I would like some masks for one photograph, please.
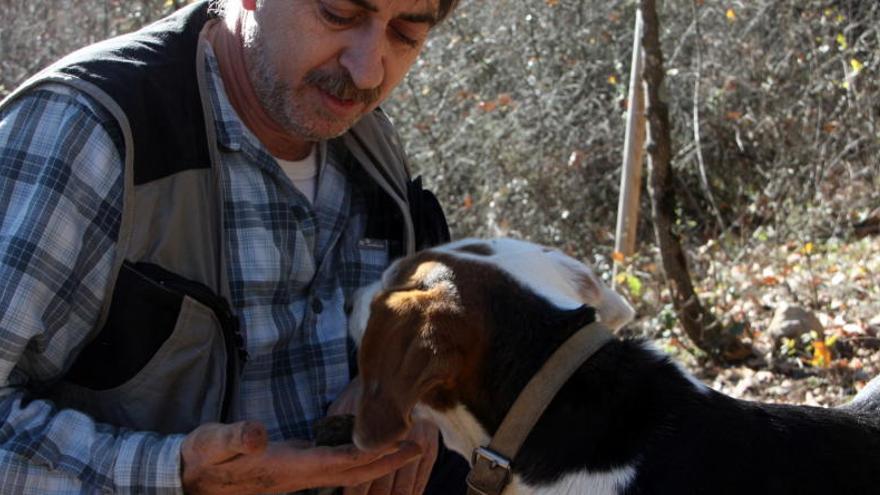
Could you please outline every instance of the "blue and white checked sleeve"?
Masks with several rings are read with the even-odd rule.
[[[87,97],[59,86],[34,90],[9,106],[0,116],[0,421],[0,485],[3,493],[49,494],[62,493],[181,493],[179,453],[183,435],[163,436],[100,424],[78,411],[60,410],[50,402],[33,397],[29,391],[58,378],[98,320],[102,300],[106,297],[121,217],[123,186],[120,131],[114,120]]]

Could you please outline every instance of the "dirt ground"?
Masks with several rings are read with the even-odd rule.
[[[868,237],[847,242],[833,239],[818,243],[789,243],[771,246],[770,242],[758,242],[737,258],[732,259],[717,244],[704,246],[692,254],[691,267],[693,279],[702,301],[724,324],[752,346],[753,356],[738,365],[722,365],[709,361],[683,334],[677,324],[654,259],[634,259],[624,271],[638,280],[636,284],[628,283],[625,276],[619,275],[618,281],[637,309],[638,317],[629,328],[630,334],[649,338],[706,384],[731,396],[750,400],[832,407],[847,402],[872,378],[880,373],[880,237]],[[782,304],[797,305],[813,313],[824,327],[824,335],[814,333],[775,342],[768,332],[775,310]]]

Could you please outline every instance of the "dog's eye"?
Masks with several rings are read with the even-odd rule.
[[[420,282],[412,282],[405,285],[398,286],[388,289],[388,292],[404,292],[417,290],[422,292],[431,288]]]
[[[491,256],[495,254],[494,250],[488,243],[477,242],[463,245],[456,248],[455,251],[481,256]]]

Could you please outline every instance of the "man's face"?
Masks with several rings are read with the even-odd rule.
[[[250,77],[258,96],[269,115],[286,130],[306,140],[324,140],[340,135],[353,125],[361,116],[377,107],[403,78],[419,54],[436,16],[436,0],[263,0],[258,2],[252,16],[246,16],[243,28],[246,60]],[[245,10],[253,8],[255,0],[244,0]]]

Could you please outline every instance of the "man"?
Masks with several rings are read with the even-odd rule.
[[[0,386],[0,485],[5,493],[275,493],[344,485],[349,494],[421,493],[436,456],[437,431],[417,422],[410,439],[388,452],[359,452],[352,446],[314,447],[310,424],[328,412],[350,412],[357,386],[346,387],[354,373],[353,350],[346,336],[346,306],[356,288],[376,279],[393,258],[449,237],[434,197],[410,179],[395,133],[378,107],[415,61],[432,27],[452,12],[458,0],[229,0],[221,5],[194,4],[142,31],[78,51],[30,79],[0,105]],[[460,473],[440,475],[436,494],[460,491]]]

